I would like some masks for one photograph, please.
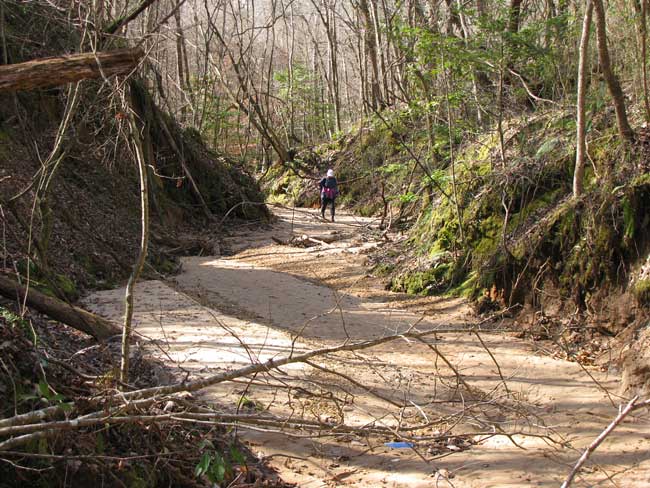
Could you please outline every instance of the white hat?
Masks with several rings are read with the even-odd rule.
[[[333,169],[328,169],[327,172],[327,177],[334,177],[334,173]]]

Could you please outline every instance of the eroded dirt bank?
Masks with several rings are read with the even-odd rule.
[[[548,356],[538,347],[518,339],[495,323],[478,329],[463,300],[408,297],[384,291],[381,282],[366,273],[364,250],[378,244],[371,221],[341,214],[336,224],[320,222],[310,210],[278,211],[279,220],[272,229],[242,232],[229,239],[230,257],[186,257],[181,273],[172,282],[146,281],[137,286],[136,328],[150,350],[182,374],[199,375],[318,348],[398,334],[415,326],[420,330],[446,330],[422,340],[401,339],[354,353],[342,353],[319,358],[311,364],[294,364],[277,371],[210,388],[204,399],[227,411],[243,410],[356,426],[389,426],[396,435],[356,435],[350,432],[324,436],[286,431],[281,425],[268,429],[239,431],[264,456],[270,456],[284,478],[305,487],[329,486],[484,487],[559,486],[580,453],[609,423],[623,399],[616,396],[619,377]],[[650,483],[650,424],[646,414],[631,417],[600,447],[574,486],[647,487]],[[92,310],[114,319],[122,315],[122,289],[91,294],[85,301]],[[293,234],[334,241],[305,248],[277,244],[272,238],[286,242]],[[407,433],[414,449],[393,449],[384,445]],[[410,433],[408,427],[426,424],[425,428]]]

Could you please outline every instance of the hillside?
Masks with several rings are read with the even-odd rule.
[[[498,163],[498,140],[489,131],[455,149],[453,175],[448,160],[434,169],[413,158],[415,150],[425,145],[423,127],[416,121],[397,128],[375,118],[335,143],[322,146],[293,163],[300,170],[287,169],[267,187],[271,196],[287,203],[314,205],[317,194],[313,180],[329,166],[335,168],[342,185],[341,204],[357,212],[381,217],[384,225],[408,230],[410,238],[400,250],[400,260],[378,262],[377,271],[390,276],[392,289],[424,294],[457,293],[478,299],[492,291],[501,306],[526,305],[561,314],[559,304],[601,314],[603,322],[628,323],[636,305],[645,306],[645,283],[639,273],[648,253],[646,209],[648,205],[647,150],[643,134],[633,147],[621,147],[616,141],[615,128],[605,122],[592,128],[595,143],[590,146],[591,158],[584,198],[571,200],[575,149],[573,142],[575,127],[568,112],[551,111],[531,117],[510,120],[505,135],[507,164]],[[625,294],[630,315],[621,317],[618,308],[609,311],[598,295]],[[529,286],[532,281],[540,285],[537,290]],[[558,292],[556,301],[548,298]],[[313,179],[300,178],[297,173]]]
[[[208,148],[197,131],[182,129],[174,117],[155,104],[147,81],[139,76],[121,79],[91,80],[39,90],[0,93],[0,220],[2,224],[2,274],[62,300],[61,304],[75,303],[90,290],[110,289],[125,283],[133,269],[140,245],[141,217],[138,171],[120,96],[125,90],[133,93],[133,106],[143,127],[142,137],[147,153],[151,236],[143,277],[161,278],[178,272],[180,255],[220,252],[223,237],[237,224],[265,225],[270,217],[256,182],[233,159]],[[0,298],[0,347],[3,369],[0,379],[0,417],[5,418],[76,399],[91,398],[117,386],[120,352],[114,341],[99,344],[91,338],[24,307],[18,301]],[[70,469],[80,487],[105,478],[105,485],[146,483],[203,486],[187,476],[202,457],[190,447],[209,437],[216,445],[225,444],[243,458],[254,459],[246,448],[223,439],[223,432],[179,435],[164,427],[153,437],[144,426],[103,432],[96,430],[61,435],[26,449],[50,458],[46,463],[37,457],[15,463],[2,462],[0,486],[66,486]],[[15,63],[73,52],[81,34],[54,5],[12,3],[0,6],[6,62]],[[132,363],[132,381],[129,388],[156,385],[166,369],[136,346]],[[169,448],[188,452],[162,468],[155,464],[156,453]],[[252,468],[246,480],[264,479],[272,487],[273,472]],[[48,19],[50,29],[35,28],[34,19]],[[129,453],[137,450],[143,458],[131,467]],[[117,469],[109,459],[123,459]],[[97,456],[97,462],[82,461]]]
[[[0,199],[4,206],[5,267],[26,272],[29,258],[32,276],[61,296],[76,299],[84,288],[112,287],[130,274],[139,246],[140,209],[137,170],[125,133],[128,129],[120,108],[119,90],[110,82],[87,81],[80,84],[76,93],[73,85],[38,91],[0,94]],[[228,218],[265,221],[268,217],[261,194],[254,180],[230,159],[209,149],[194,131],[181,129],[175,120],[156,106],[143,79],[134,79],[130,82],[140,116],[145,122],[152,232],[149,272],[171,273],[175,268],[176,255],[201,251],[201,247],[218,248],[218,233],[223,231],[222,218],[231,210]],[[6,11],[7,49],[11,62],[16,63],[36,57],[60,54],[60,43],[74,45],[74,31],[66,31],[64,20],[52,32],[30,32],[30,45],[19,44],[13,33],[29,31],[33,18],[51,14],[51,9],[36,5],[29,8],[11,8]],[[62,118],[70,105],[74,107],[55,159],[46,159],[55,146]],[[212,235],[197,241],[194,234],[206,230]],[[50,268],[55,276],[46,278]]]

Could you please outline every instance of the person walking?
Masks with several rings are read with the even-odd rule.
[[[321,215],[324,220],[325,218],[325,211],[328,205],[331,204],[331,221],[334,222],[335,212],[335,200],[339,192],[336,178],[335,178],[333,169],[328,169],[327,172],[326,177],[322,178],[319,184],[321,201]]]

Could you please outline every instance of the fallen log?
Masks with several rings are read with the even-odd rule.
[[[273,241],[281,245],[286,245],[296,247],[306,248],[315,246],[319,246],[330,247],[326,242],[314,239],[306,235],[300,236],[293,236],[290,240],[286,241],[274,236],[271,237]]]
[[[336,233],[328,233],[324,234],[320,234],[310,235],[309,238],[315,241],[321,241],[325,243],[330,244],[344,239],[348,237],[347,235]]]
[[[168,234],[161,234],[152,231],[150,236],[152,242],[158,245],[159,250],[171,256],[193,256],[212,255],[216,256],[221,255],[221,250],[218,240],[205,236],[176,237]]]
[[[310,236],[304,235],[299,238],[292,239],[292,244],[301,247],[307,247],[319,245],[325,247],[330,247],[329,243],[323,240],[320,240]]]
[[[123,49],[113,51],[84,53],[37,59],[21,63],[0,66],[0,91],[25,91],[56,86],[85,79],[91,79],[129,73],[133,70],[144,55],[141,48]]]
[[[0,295],[13,300],[24,300],[27,294],[26,305],[62,323],[92,336],[98,340],[104,340],[112,336],[120,334],[121,329],[107,320],[101,317],[62,301],[44,294],[32,288],[28,289],[10,277],[0,274]]]
[[[271,237],[273,241],[281,245],[288,245],[296,247],[309,247],[316,246],[331,247],[330,244],[337,241],[342,240],[344,236],[336,234],[331,234],[312,236],[304,234],[300,236],[295,236],[287,241],[281,239],[275,236]]]

